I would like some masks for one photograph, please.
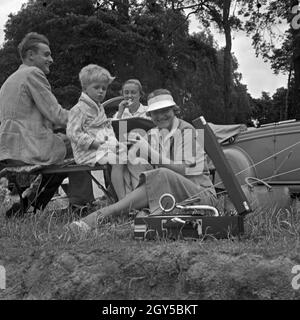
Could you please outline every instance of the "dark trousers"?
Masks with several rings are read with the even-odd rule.
[[[92,179],[89,172],[81,171],[83,172],[73,172],[66,174],[48,174],[43,176],[42,182],[40,187],[41,191],[45,184],[45,191],[41,193],[36,200],[36,208],[44,208],[51,199],[59,187],[62,183],[64,179],[68,177],[69,181],[69,185],[67,190],[67,194],[69,199],[70,204],[80,205],[84,205],[91,202],[95,200],[93,193],[92,183]],[[63,138],[67,151],[66,158],[72,158],[73,154],[71,144],[68,138],[63,134]]]
[[[92,182],[90,175],[86,172],[75,172],[67,174],[46,174],[42,176],[42,180],[37,192],[38,195],[33,204],[35,208],[39,209],[43,209],[48,203],[51,199],[65,178],[69,178],[69,185],[67,190],[67,194],[69,199],[70,204],[81,205],[86,204],[95,200],[93,195]]]
[[[43,209],[48,203],[54,195],[58,188],[62,183],[65,178],[69,177],[69,184],[67,192],[70,204],[83,205],[91,202],[95,200],[93,193],[92,180],[90,174],[85,171],[80,172],[74,172],[66,174],[62,173],[56,174],[46,174],[42,175],[42,180],[40,185],[37,191],[37,195],[32,195],[29,200],[36,209]],[[1,161],[3,166],[20,166],[29,165],[21,161],[15,160],[7,160]],[[72,158],[72,151],[70,143],[67,139],[65,141],[67,152],[66,158]],[[1,163],[0,168],[1,170]]]

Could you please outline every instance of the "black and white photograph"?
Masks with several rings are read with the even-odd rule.
[[[0,0],[0,307],[9,301],[32,300],[78,301],[67,309],[69,316],[92,319],[164,316],[199,317],[205,311],[222,313],[221,305],[205,304],[209,301],[300,300],[300,0]],[[33,316],[32,310],[23,309],[24,316]],[[16,311],[10,304],[9,313]],[[94,303],[82,305],[82,301]]]

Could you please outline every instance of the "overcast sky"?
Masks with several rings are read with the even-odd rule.
[[[275,93],[276,89],[280,87],[286,87],[288,76],[284,74],[274,75],[269,63],[265,63],[261,57],[256,57],[255,52],[251,44],[252,40],[242,32],[233,32],[232,51],[237,59],[239,66],[238,70],[242,75],[242,83],[247,85],[248,91],[253,98],[260,98],[262,90],[263,91],[269,92],[271,95]],[[225,46],[225,35],[215,32],[214,37],[219,46],[221,47]],[[190,29],[191,32],[196,32],[200,30],[199,23],[193,18],[191,18]],[[283,34],[285,30],[284,27],[277,26],[277,29],[279,33]]]
[[[247,85],[248,91],[254,99],[261,96],[261,92],[264,91],[269,92],[271,95],[275,93],[276,89],[280,87],[286,87],[287,81],[287,75],[274,75],[268,64],[263,62],[262,58],[256,58],[255,53],[251,46],[251,39],[246,37],[243,33],[234,33],[233,46],[232,50],[238,60],[239,66],[239,72],[242,73],[242,83]],[[25,0],[0,0],[0,44],[2,44],[4,40],[4,34],[3,29],[8,17],[9,12],[15,13],[19,11],[22,4],[28,2]],[[199,31],[199,25],[193,18],[190,27],[190,31],[195,32]],[[215,34],[215,38],[220,46],[224,46],[224,35]]]

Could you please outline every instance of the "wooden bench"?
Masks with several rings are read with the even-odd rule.
[[[69,163],[66,165],[53,165],[45,167],[43,167],[40,171],[40,173],[45,174],[67,173],[74,172],[78,172],[85,171],[89,174],[92,179],[96,184],[105,194],[111,201],[115,201],[116,200],[116,196],[113,191],[110,176],[110,166],[108,165],[103,165],[97,164],[93,167],[86,165],[80,165],[76,164],[73,160],[73,162]],[[99,170],[103,171],[105,183],[104,187],[91,173],[93,171],[99,171]]]
[[[88,173],[96,184],[112,202],[116,202],[116,196],[113,188],[111,183],[110,174],[110,165],[98,165],[98,164],[93,167],[86,165],[79,165],[75,163],[74,159],[68,159],[59,164],[45,166],[43,165],[10,166],[2,166],[4,167],[0,172],[0,178],[5,177],[10,181],[8,182],[14,186],[20,198],[21,204],[21,208],[24,208],[22,198],[23,192],[22,186],[27,179],[28,190],[30,187],[30,182],[34,184],[34,181],[28,181],[30,176],[36,176],[36,180],[40,174],[54,174],[76,172],[80,172],[84,171]],[[90,173],[93,171],[97,171],[102,170],[104,175],[105,185],[103,185]]]

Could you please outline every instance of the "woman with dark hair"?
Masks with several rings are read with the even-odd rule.
[[[177,202],[180,202],[199,193],[200,204],[215,205],[217,200],[215,190],[209,176],[209,172],[204,151],[203,140],[200,133],[190,124],[176,117],[175,112],[178,108],[169,91],[165,89],[157,89],[148,96],[148,111],[156,127],[149,131],[147,140],[141,137],[140,139],[130,140],[133,145],[129,151],[129,162],[146,164],[149,158],[152,168],[140,174],[138,186],[121,200],[111,205],[94,212],[79,221],[72,222],[70,226],[72,231],[88,231],[96,227],[99,222],[108,217],[114,217],[119,215],[128,214],[131,209],[138,209],[149,208],[151,213],[160,213],[159,200],[162,195],[166,193],[172,194]]]

